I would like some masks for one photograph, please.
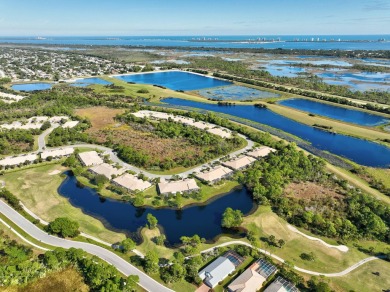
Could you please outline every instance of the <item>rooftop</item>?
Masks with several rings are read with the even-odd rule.
[[[299,292],[299,290],[290,282],[281,277],[278,277],[274,282],[263,291],[266,292]]]
[[[234,170],[238,170],[247,166],[253,163],[253,162],[257,160],[255,159],[254,158],[249,156],[243,155],[226,162],[225,162],[222,164]]]
[[[102,164],[104,162],[102,158],[100,157],[96,151],[90,151],[86,152],[83,152],[78,154],[79,158],[84,165],[86,166],[90,166]]]
[[[29,162],[35,161],[38,157],[36,154],[27,154],[29,155],[24,155],[13,157],[8,157],[4,159],[0,160],[0,165],[5,166],[19,165],[20,164],[28,161]]]
[[[247,153],[247,155],[252,157],[257,158],[266,157],[268,154],[277,151],[274,149],[266,146],[262,146],[262,147],[257,148]]]
[[[225,278],[232,272],[235,270],[235,266],[229,259],[222,256],[221,256],[214,261],[202,270],[198,274],[201,279],[205,281],[205,283],[212,287],[212,288],[216,286],[221,281]]]
[[[109,179],[113,178],[111,177],[114,176],[115,176],[123,174],[126,170],[125,168],[121,168],[119,169],[109,164],[105,163],[94,166],[89,169],[96,174],[103,175]]]
[[[150,187],[152,184],[147,181],[143,181],[142,179],[139,179],[135,176],[127,173],[114,179],[113,182],[114,182],[122,187],[132,191],[136,191],[137,190],[142,191]]]
[[[186,180],[176,181],[167,181],[163,180],[158,184],[158,188],[161,194],[166,194],[173,193],[190,191],[195,190],[199,190],[199,188],[194,179],[184,179]]]
[[[74,151],[74,149],[72,148],[64,148],[66,149],[48,150],[44,151],[41,153],[41,157],[42,159],[46,159],[46,158],[51,156],[52,157],[57,157],[69,155],[73,153]]]
[[[200,172],[196,174],[196,178],[197,177],[202,180],[209,182],[212,182],[219,179],[223,178],[223,177],[232,173],[233,173],[233,170],[223,166],[218,166],[206,172]]]

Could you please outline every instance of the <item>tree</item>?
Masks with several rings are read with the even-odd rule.
[[[124,292],[130,292],[137,291],[139,280],[139,276],[137,275],[132,275],[128,276],[125,282],[125,285]]]
[[[157,245],[163,246],[166,239],[166,236],[164,234],[160,234],[162,235],[155,237],[155,241]]]
[[[157,227],[158,222],[157,218],[150,213],[147,214],[147,219],[149,227],[149,229],[153,229]]]
[[[129,251],[133,250],[136,246],[135,242],[130,238],[128,238],[124,239],[121,243],[121,247],[123,252],[126,253]]]
[[[159,258],[156,252],[154,251],[150,251],[145,255],[144,262],[144,268],[147,273],[157,273],[159,269]]]
[[[50,233],[56,234],[62,237],[74,237],[78,235],[79,235],[79,223],[75,221],[70,220],[69,218],[63,217],[59,217],[54,220],[48,224],[47,229]]]
[[[239,227],[243,221],[242,215],[243,216],[242,212],[239,210],[234,210],[231,208],[227,208],[223,214],[222,219],[222,224],[221,222],[222,227],[229,228]]]
[[[50,128],[51,127],[51,123],[49,121],[45,121],[40,128],[40,130],[44,131]]]
[[[279,247],[281,248],[285,245],[285,241],[283,239],[279,239],[278,242]]]

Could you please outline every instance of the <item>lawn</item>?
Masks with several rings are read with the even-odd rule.
[[[353,271],[349,274],[345,276],[332,278],[330,281],[330,285],[334,290],[339,291],[367,291],[378,292],[387,291],[390,286],[390,263],[383,260],[377,260],[367,263]],[[379,275],[375,275],[376,271],[380,273]]]
[[[327,273],[335,272],[339,272],[361,260],[369,256],[352,247],[347,253],[342,252],[334,248],[329,248],[319,242],[310,240],[288,229],[286,221],[279,217],[271,211],[270,207],[262,206],[253,214],[245,218],[242,226],[246,227],[250,230],[256,230],[260,235],[260,237],[268,237],[273,234],[277,239],[284,239],[285,245],[281,248],[272,246],[268,246],[265,242],[261,241],[261,248],[265,249],[270,252],[278,256],[291,262],[298,267],[315,271]],[[305,261],[300,258],[299,254],[313,252],[315,259],[314,261]],[[329,244],[338,245],[338,243],[334,240],[314,235],[304,230],[299,230],[309,235],[321,238]]]
[[[115,243],[124,239],[125,235],[110,231],[104,227],[100,221],[85,214],[79,209],[72,206],[67,199],[59,195],[57,190],[64,178],[60,174],[66,169],[58,164],[51,164],[8,173],[2,177],[6,184],[6,188],[10,190],[13,194],[19,198],[25,206],[45,221],[51,221],[58,217],[68,217],[79,222],[81,231],[111,243]],[[59,171],[61,173],[54,174]]]
[[[382,181],[384,183],[385,187],[390,188],[390,169],[384,169],[367,167],[366,169],[368,172],[370,174],[375,178]]]

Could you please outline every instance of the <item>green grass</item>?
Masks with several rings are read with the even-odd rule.
[[[173,253],[177,250],[175,249],[167,248],[164,246],[160,246],[156,245],[153,241],[153,238],[158,236],[162,234],[161,233],[159,229],[157,228],[151,230],[145,227],[141,230],[141,234],[143,241],[143,242],[135,248],[144,254],[145,254],[150,251],[155,251],[159,256],[161,258],[173,259]]]
[[[374,260],[358,268],[345,276],[332,278],[330,279],[330,283],[331,287],[337,291],[365,291],[380,292],[384,291],[390,287],[390,263],[383,260]],[[381,274],[378,276],[373,274],[373,272],[378,272]]]
[[[245,218],[243,226],[250,230],[254,230],[260,233],[260,237],[267,237],[273,234],[277,239],[284,239],[286,243],[282,248],[269,246],[263,241],[260,247],[283,258],[290,261],[295,265],[305,269],[326,273],[339,272],[361,260],[369,256],[359,251],[350,244],[350,250],[344,253],[334,248],[329,248],[319,242],[310,240],[288,229],[287,224],[284,220],[271,211],[270,207],[258,207],[258,209],[255,213]],[[315,261],[305,261],[300,258],[300,254],[306,252],[313,252],[315,256]],[[318,236],[305,231],[306,234],[313,236],[318,237],[331,244],[338,245],[335,240],[330,239]]]
[[[126,235],[107,230],[99,220],[85,214],[79,209],[72,206],[67,199],[59,195],[57,190],[64,178],[59,174],[50,174],[54,171],[64,172],[65,168],[58,164],[52,164],[50,165],[36,166],[36,167],[5,174],[2,178],[5,182],[8,189],[23,202],[25,206],[37,215],[44,220],[49,222],[58,217],[68,217],[79,222],[81,231],[111,243],[115,243],[124,239]]]
[[[370,174],[375,178],[382,181],[384,183],[385,187],[390,188],[390,169],[385,169],[366,167],[368,168],[365,168],[368,172]]]

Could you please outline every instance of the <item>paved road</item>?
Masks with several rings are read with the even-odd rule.
[[[154,174],[129,164],[123,161],[116,155],[112,149],[104,146],[92,144],[77,144],[73,145],[70,145],[53,148],[45,148],[48,150],[62,149],[69,148],[81,148],[79,147],[87,148],[96,149],[104,152],[109,155],[111,161],[120,165],[130,170],[138,173],[142,173],[149,178],[153,179],[154,178],[162,178],[169,179],[173,176],[171,175]],[[254,142],[244,137],[246,136],[238,135],[247,141],[247,146],[243,148],[229,154],[232,157],[240,154],[253,148]],[[184,172],[177,174],[184,177],[192,173],[200,170],[204,167],[210,164],[219,160],[219,157],[205,164],[193,168]],[[41,138],[43,134],[39,137]],[[42,139],[44,140],[44,136]]]
[[[114,253],[104,248],[92,244],[68,240],[49,235],[37,227],[9,206],[4,202],[0,200],[0,212],[3,214],[30,236],[43,243],[53,246],[65,248],[67,249],[73,247],[82,249],[91,254],[97,256],[103,260],[114,266],[122,273],[127,276],[130,275],[138,275],[140,279],[139,285],[148,291],[157,292],[172,292],[173,290],[169,289],[156,281]]]
[[[294,269],[303,273],[310,274],[310,275],[330,277],[338,277],[347,275],[349,273],[364,264],[371,261],[383,258],[379,256],[377,257],[372,256],[364,259],[342,271],[337,273],[323,273],[312,271],[294,266]],[[246,242],[237,240],[236,241],[232,241],[224,243],[221,244],[203,251],[200,253],[206,253],[212,251],[216,248],[221,247],[232,245],[244,245],[252,248],[256,248],[252,246],[252,245]],[[258,248],[257,248],[260,252],[269,256],[283,263],[285,262],[285,260],[265,250]]]
[[[52,124],[52,126],[48,129],[41,133],[38,138],[38,152],[42,152],[46,146],[46,142],[45,140],[48,135],[56,128],[60,125],[58,124]]]

